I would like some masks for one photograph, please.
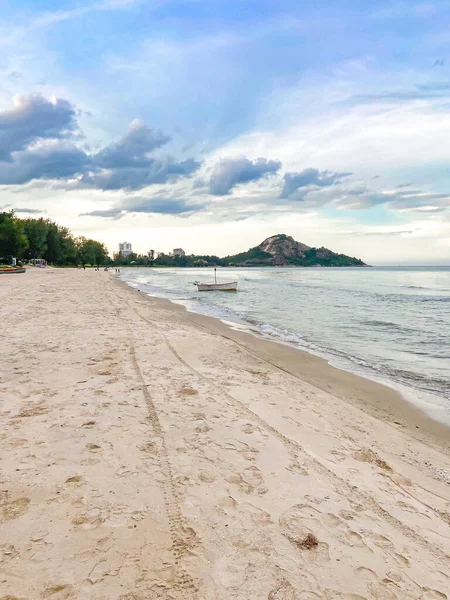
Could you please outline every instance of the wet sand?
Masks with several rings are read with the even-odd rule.
[[[1,348],[0,353],[0,599],[96,599],[291,600],[450,599],[450,459],[448,429],[432,421],[402,400],[393,390],[333,368],[319,358],[233,330],[218,321],[186,312],[180,307],[135,292],[104,271],[49,270],[2,276],[0,283]]]

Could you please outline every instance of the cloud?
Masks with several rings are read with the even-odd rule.
[[[364,103],[379,102],[407,101],[412,100],[435,100],[448,98],[450,95],[450,82],[446,81],[433,81],[428,83],[418,84],[409,89],[390,90],[378,93],[362,94],[354,95],[350,97],[350,102]]]
[[[117,219],[123,216],[123,211],[119,208],[109,208],[111,209],[100,210],[96,210],[86,213],[82,213],[78,216],[89,216],[109,218]]]
[[[95,210],[88,213],[84,213],[79,216],[92,216],[118,219],[128,213],[154,214],[169,215],[177,215],[188,216],[205,208],[205,204],[197,204],[182,199],[170,198],[160,196],[151,198],[141,197],[133,197],[123,200],[114,207],[104,210]]]
[[[402,190],[398,188],[393,191],[375,191],[364,188],[358,188],[351,190],[347,190],[343,196],[337,201],[336,207],[347,210],[365,210],[377,206],[383,205],[392,210],[426,212],[440,212],[446,210],[450,205],[450,194],[442,193],[431,193],[413,189],[406,189]]]
[[[138,167],[134,167],[118,168],[88,173],[84,175],[73,187],[83,188],[84,187],[92,187],[104,190],[117,190],[122,189],[133,190],[137,190],[150,185],[173,182],[182,177],[187,177],[196,171],[200,167],[201,163],[191,159],[179,162],[170,157],[162,159],[156,159],[150,158],[146,160],[145,165]]]
[[[102,168],[145,167],[151,165],[151,159],[148,158],[148,154],[164,145],[170,141],[170,137],[159,131],[155,131],[151,129],[139,120],[135,120],[130,124],[127,132],[123,138],[117,142],[113,143],[106,147],[94,156],[94,160],[95,164]]]
[[[319,171],[318,169],[308,168],[300,172],[286,172],[283,178],[284,183],[282,191],[280,195],[281,198],[287,198],[299,190],[299,189],[312,187],[321,188],[332,186],[341,182],[345,178],[353,174],[352,173],[344,172],[340,172],[334,173],[330,171]]]
[[[37,209],[28,208],[24,207],[17,207],[19,208],[14,208],[14,212],[17,213],[37,214],[40,214],[44,212],[44,211]]]
[[[241,158],[232,158],[222,159],[213,169],[209,183],[209,190],[211,194],[220,196],[229,194],[232,188],[238,184],[252,182],[268,176],[277,172],[281,167],[281,162],[276,160],[268,160],[265,158],[259,158],[253,161],[241,156]]]
[[[106,146],[95,154],[89,154],[65,138],[74,133],[78,127],[75,108],[67,101],[62,99],[49,100],[38,94],[14,97],[12,108],[0,113],[0,185],[19,185],[34,180],[73,180],[66,183],[68,189],[95,188],[103,190],[116,190],[120,189],[137,190],[149,185],[171,182],[189,176],[199,168],[201,163],[193,159],[178,161],[170,156],[152,156],[151,154],[169,142],[171,138],[160,131],[150,129],[142,121],[136,120],[131,123],[126,133],[121,139]]]
[[[13,152],[22,150],[35,141],[41,139],[59,139],[65,137],[75,130],[77,126],[75,111],[74,107],[67,101],[63,99],[48,100],[39,94],[14,96],[12,107],[8,110],[0,112],[0,160],[10,160]]]
[[[177,215],[195,212],[204,208],[205,204],[198,204],[190,203],[184,200],[169,198],[136,198],[131,201],[128,201],[125,205],[127,212],[144,213],[151,213]]]
[[[187,177],[199,169],[201,163],[191,159],[184,160],[179,162],[169,156],[158,158],[150,156],[153,151],[159,149],[170,141],[170,137],[160,131],[152,130],[141,121],[135,120],[130,125],[126,134],[122,139],[107,146],[92,157],[92,172],[84,175],[79,182],[79,186],[94,187],[105,190],[112,190],[123,189],[136,190],[152,184],[163,184],[169,181],[173,182],[182,177]]]
[[[58,179],[72,177],[83,172],[90,164],[89,157],[81,150],[69,142],[58,140],[46,140],[36,144],[27,150],[14,153],[11,161],[0,161],[0,185],[18,185],[26,183],[34,179]]]

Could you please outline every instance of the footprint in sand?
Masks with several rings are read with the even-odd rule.
[[[227,497],[222,498],[218,501],[218,505],[220,508],[219,512],[222,513],[227,514],[231,514],[235,511],[238,506],[238,503],[233,497],[229,496]]]
[[[180,397],[181,396],[192,396],[197,395],[200,393],[198,391],[191,387],[186,385],[181,388],[178,393]]]
[[[4,521],[16,519],[20,517],[25,514],[28,510],[30,502],[30,498],[22,497],[10,502],[7,502],[2,505],[3,511],[3,519]]]
[[[374,452],[372,450],[365,448],[367,449],[361,449],[353,453],[353,456],[357,461],[362,462],[371,463],[388,472],[392,472],[392,468],[382,459]]]
[[[261,472],[259,468],[253,465],[243,470],[241,474],[233,474],[226,479],[230,483],[236,484],[244,493],[251,494],[264,495],[268,490],[267,486],[266,486]]]
[[[73,588],[71,585],[65,584],[55,585],[50,587],[43,591],[42,596],[43,599],[58,600],[66,600],[72,596]]]
[[[303,476],[308,476],[308,472],[300,463],[298,459],[294,457],[287,467],[285,468],[289,471]]]
[[[377,546],[381,548],[389,548],[389,549],[393,548],[393,544],[386,536],[376,534],[371,536],[373,543]]]
[[[68,484],[74,484],[77,486],[78,486],[84,483],[83,477],[79,475],[75,475],[68,478],[65,483]]]
[[[83,529],[95,529],[99,527],[105,520],[101,513],[100,509],[94,508],[84,513],[79,515],[72,520],[72,524]]]
[[[373,597],[380,600],[399,600],[399,596],[390,588],[394,587],[394,583],[385,583],[370,583],[368,586],[370,592]]]
[[[97,452],[101,450],[101,446],[98,445],[93,443],[90,443],[86,445],[86,449],[92,452]]]
[[[35,404],[29,405],[22,410],[15,418],[19,419],[42,415],[46,414],[48,412],[48,408],[42,403]]]
[[[96,421],[92,420],[90,421],[88,421],[82,424],[82,427],[87,429],[91,429],[96,425]]]
[[[203,421],[199,421],[195,429],[196,432],[199,433],[206,433],[211,430],[211,427],[206,423],[208,422],[201,420]]]

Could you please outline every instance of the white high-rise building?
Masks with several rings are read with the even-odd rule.
[[[122,256],[126,257],[130,255],[132,252],[132,244],[127,242],[122,242],[124,243],[119,243],[119,252]]]

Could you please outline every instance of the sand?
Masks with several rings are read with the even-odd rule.
[[[49,270],[0,277],[0,599],[193,600],[365,600],[450,599],[450,459],[448,429],[429,420],[387,388],[332,368],[318,358],[229,329],[215,320],[192,315],[178,307],[132,290],[104,271]]]

